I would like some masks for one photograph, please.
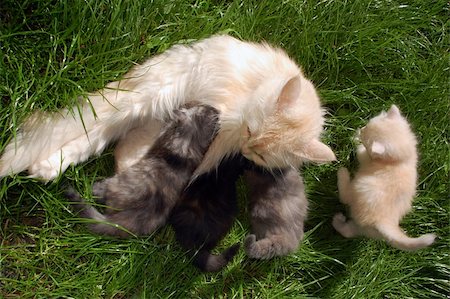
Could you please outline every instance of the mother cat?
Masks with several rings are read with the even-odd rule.
[[[319,98],[311,82],[305,78],[300,69],[283,51],[267,45],[244,42],[229,36],[220,35],[208,38],[188,46],[178,45],[134,67],[119,81],[109,83],[105,88],[89,95],[88,101],[81,99],[77,109],[64,109],[58,113],[49,115],[41,113],[34,114],[25,122],[16,136],[6,147],[0,161],[0,177],[26,170],[33,176],[48,180],[55,178],[71,164],[83,161],[93,154],[100,154],[111,141],[121,139],[116,150],[117,171],[121,171],[139,159],[151,145],[160,130],[161,120],[170,116],[171,111],[188,101],[195,100],[211,105],[220,111],[220,132],[208,151],[203,162],[197,170],[197,175],[217,166],[223,157],[240,152],[249,159],[266,168],[293,166],[298,167],[304,161],[327,162],[335,159],[333,151],[319,140],[324,121]]]

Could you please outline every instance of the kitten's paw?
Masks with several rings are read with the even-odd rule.
[[[348,180],[350,178],[350,174],[347,168],[343,167],[339,168],[337,173],[338,179],[339,180]]]
[[[251,247],[256,241],[256,235],[252,234],[251,234],[247,236],[244,241],[244,248],[246,249]]]
[[[336,231],[346,238],[352,238],[363,234],[361,230],[357,224],[351,219],[347,219],[342,213],[337,213],[333,218],[332,224]]]
[[[343,226],[346,223],[347,219],[342,213],[338,213],[334,215],[332,222],[333,227],[337,230]]]
[[[355,143],[360,143],[361,141],[361,130],[360,128],[356,130],[355,134],[352,138],[352,141]]]
[[[104,195],[107,189],[107,179],[103,179],[105,180],[98,181],[93,184],[92,190],[92,194],[96,197],[102,198]]]
[[[258,259],[269,259],[274,257],[277,251],[272,241],[266,238],[256,241],[256,235],[250,235],[246,237],[244,242],[245,250],[246,254],[251,258]]]

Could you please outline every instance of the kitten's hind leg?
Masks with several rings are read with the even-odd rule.
[[[340,168],[337,173],[338,179],[338,189],[340,201],[341,203],[348,204],[351,200],[351,196],[350,185],[351,181],[350,178],[350,174],[347,168]]]
[[[80,217],[94,220],[95,222],[89,224],[89,229],[94,232],[99,234],[120,237],[124,238],[137,235],[149,234],[149,233],[154,231],[155,229],[143,231],[142,218],[143,220],[142,214],[146,211],[141,209],[137,210],[129,209],[131,210],[125,210],[109,215],[105,215],[101,213],[94,207],[88,203],[75,191],[70,187],[65,193],[66,198],[72,201],[73,207],[75,211]]]
[[[360,229],[359,228],[356,223],[352,220],[347,220],[345,216],[341,213],[337,213],[333,218],[332,224],[335,229],[343,236],[346,238],[352,238],[361,235]]]

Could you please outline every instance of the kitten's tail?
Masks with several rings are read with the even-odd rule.
[[[196,266],[201,270],[205,272],[218,272],[230,262],[237,253],[240,247],[240,244],[235,244],[230,247],[224,250],[221,254],[217,255],[212,254],[206,250],[200,250],[196,255],[193,262],[195,266]]]
[[[80,194],[71,188],[69,188],[65,193],[65,197],[74,202],[73,207],[77,211],[79,216],[83,218],[91,219],[99,222],[97,223],[93,223],[89,225],[90,230],[96,233],[104,235],[124,237],[128,237],[133,234],[122,228],[117,224],[113,222],[113,220],[99,212],[96,208],[92,206],[83,199]]]
[[[435,241],[436,235],[431,233],[422,235],[422,236],[415,238],[408,237],[402,230],[399,226],[393,225],[388,225],[384,224],[382,225],[377,225],[376,227],[379,232],[387,242],[395,248],[408,251],[412,251],[424,248],[430,245]]]

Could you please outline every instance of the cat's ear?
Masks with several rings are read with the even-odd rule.
[[[331,149],[331,148],[326,145],[318,140],[314,139],[299,153],[299,155],[308,160],[313,162],[320,163],[325,163],[329,162],[336,161],[336,157],[334,153]]]
[[[295,103],[298,98],[300,94],[301,86],[301,81],[300,76],[296,76],[292,78],[284,85],[284,86],[281,91],[277,102],[277,108],[281,110],[283,110],[290,107]]]
[[[400,111],[396,105],[392,105],[388,111],[387,114],[388,118],[392,118],[391,119],[397,118],[401,116]]]
[[[374,141],[371,146],[371,150],[370,150],[372,158],[378,158],[383,157],[386,151],[386,147],[382,143],[375,141]]]

